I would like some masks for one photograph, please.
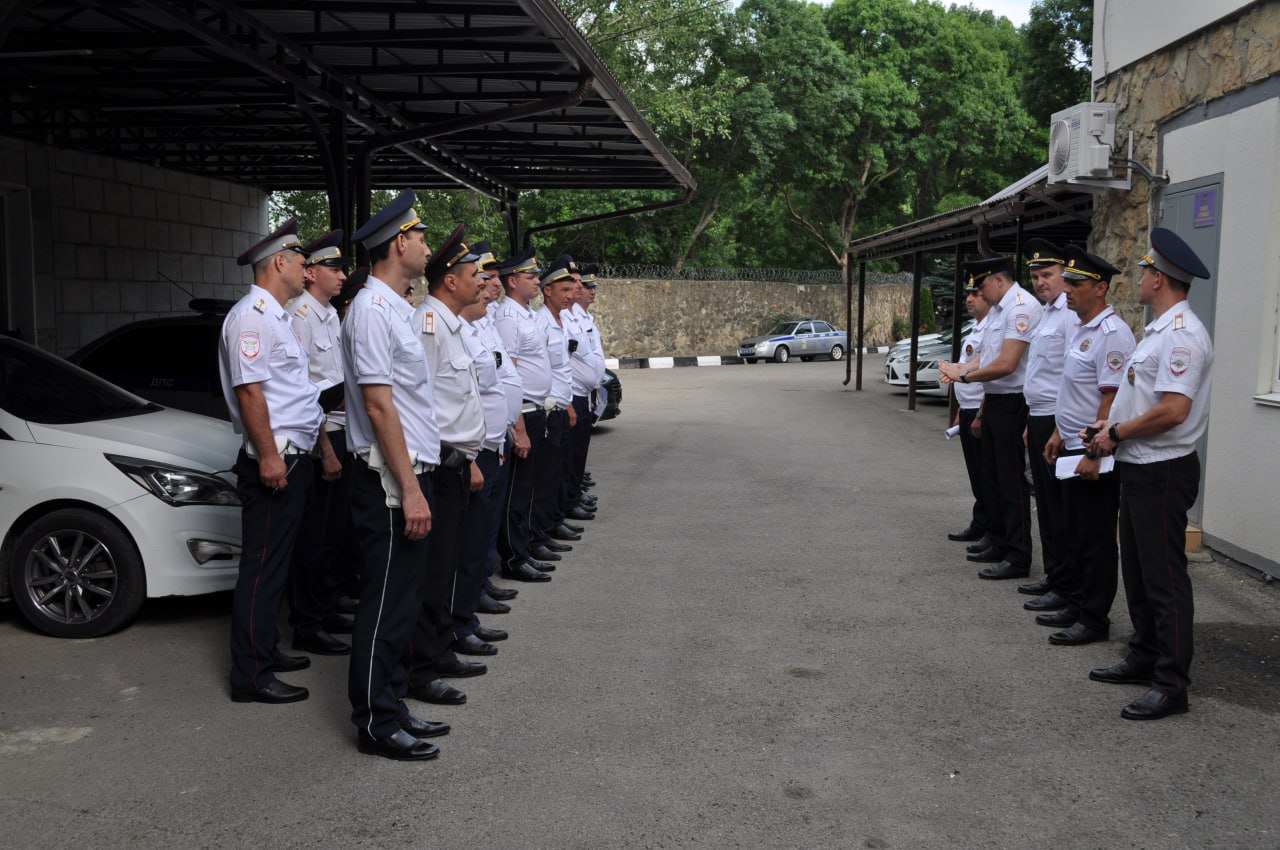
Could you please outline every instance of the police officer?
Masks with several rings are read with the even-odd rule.
[[[1106,302],[1111,281],[1118,270],[1106,261],[1075,246],[1065,248],[1068,305],[1082,323],[1069,341],[1062,381],[1058,395],[1056,430],[1044,450],[1044,459],[1052,468],[1060,454],[1080,459],[1072,465],[1076,476],[1061,480],[1067,541],[1058,579],[1072,620],[1064,629],[1049,635],[1050,644],[1079,645],[1109,638],[1109,612],[1116,593],[1118,577],[1118,554],[1115,536],[1120,484],[1113,473],[1099,475],[1100,458],[1095,449],[1089,457],[1079,432],[1109,415],[1124,365],[1135,348],[1133,333]]]
[[[590,309],[595,302],[598,292],[600,270],[598,266],[592,265],[583,269],[582,281],[583,287],[582,301],[575,307],[582,312],[580,317],[588,326],[588,331],[601,362],[605,361],[601,332]],[[593,392],[593,424],[603,414],[608,402],[605,384],[608,374],[604,374]],[[579,477],[582,490],[584,504],[594,507],[597,498],[586,491],[595,485],[584,465]]]
[[[985,384],[981,421],[984,491],[991,512],[990,545],[987,549],[969,556],[970,560],[994,564],[978,573],[983,579],[1009,579],[1029,576],[1031,556],[1030,519],[1030,495],[1025,484],[1023,433],[1026,425],[1027,407],[1023,393],[1026,353],[1042,311],[1038,301],[1013,281],[1009,257],[998,257],[968,262],[964,267],[991,308],[981,362],[977,369],[944,361],[938,365],[944,381],[965,383],[980,382]]]
[[[505,519],[500,530],[499,545],[502,576],[525,582],[544,582],[552,580],[533,558],[530,546],[544,540],[533,526],[532,510],[536,493],[538,460],[547,431],[545,403],[551,392],[551,369],[545,337],[530,306],[540,287],[540,273],[533,246],[528,246],[503,261],[498,269],[506,292],[494,317],[499,335],[519,374],[523,393],[521,415],[530,446],[522,456],[517,450],[512,466]]]
[[[339,316],[330,301],[341,293],[345,279],[342,252],[343,231],[338,228],[305,247],[309,258],[304,262],[305,292],[291,304],[292,329],[308,355],[310,380],[321,389],[320,402],[326,413],[324,428],[332,453],[314,460],[313,480],[295,547],[291,571],[290,620],[293,631],[293,649],[323,655],[344,655],[350,652],[350,645],[334,637],[330,630],[349,633],[353,623],[337,611],[340,594],[340,559],[348,536],[350,505],[349,477],[342,474],[346,463],[345,412],[342,408],[343,379]]]
[[[545,404],[547,412],[547,435],[542,448],[542,459],[538,465],[538,492],[533,505],[534,528],[550,539],[563,541],[580,539],[579,532],[564,525],[565,454],[571,452],[568,442],[569,433],[577,425],[577,412],[572,405],[572,373],[570,363],[570,338],[564,327],[561,312],[568,307],[572,290],[576,283],[571,270],[572,258],[562,254],[541,277],[542,305],[536,315],[538,325],[546,340],[552,380],[551,389]],[[535,539],[531,547],[532,556],[542,561],[558,561],[562,557]]]
[[[1089,678],[1106,683],[1150,683],[1152,689],[1122,709],[1122,717],[1134,720],[1158,719],[1188,710],[1189,670],[1193,652],[1193,599],[1185,549],[1186,516],[1198,493],[1200,465],[1195,446],[1206,430],[1212,380],[1213,350],[1208,331],[1186,301],[1193,278],[1209,279],[1210,272],[1191,248],[1172,231],[1158,227],[1150,234],[1150,249],[1138,263],[1144,269],[1139,285],[1139,301],[1156,315],[1129,360],[1109,417],[1093,423],[1098,432],[1088,444],[1101,453],[1114,452],[1121,486],[1119,528],[1122,573],[1134,631],[1126,658],[1113,666],[1092,670]]]
[[[591,397],[603,378],[605,369],[602,350],[598,345],[597,334],[590,316],[582,306],[587,289],[585,272],[572,272],[576,283],[571,291],[569,305],[561,311],[562,325],[569,335],[572,402],[576,415],[576,425],[570,430],[569,449],[565,457],[564,511],[566,519],[583,521],[595,519],[596,505],[594,498],[584,503],[582,483],[590,443],[592,419]]]
[[[964,542],[976,542],[972,552],[982,551],[990,546],[988,510],[983,495],[980,431],[980,416],[985,384],[977,382],[953,383],[958,410],[954,425],[958,427],[967,476],[974,499],[970,523],[966,528],[947,534],[950,540]],[[990,306],[981,296],[977,285],[971,281],[966,287],[966,309],[977,322],[961,344],[962,362],[966,368],[975,369],[980,365]]]
[[[497,649],[471,635],[460,645],[455,639],[455,624],[469,621],[484,577],[466,569],[475,565],[462,559],[463,541],[483,534],[484,512],[472,508],[470,496],[484,485],[476,459],[486,432],[473,360],[463,341],[461,310],[481,299],[482,283],[477,264],[478,256],[467,246],[465,226],[459,226],[431,256],[426,267],[428,292],[415,312],[414,322],[433,377],[433,395],[441,442],[441,461],[432,476],[434,495],[431,541],[432,557],[420,616],[405,660],[411,697],[424,685],[445,676],[466,677],[487,673],[484,663],[460,661],[453,651],[461,647],[472,654],[496,654]]]
[[[235,465],[242,508],[242,552],[233,600],[230,637],[231,661],[230,683],[232,699],[238,702],[286,703],[307,699],[308,690],[278,681],[273,673],[309,667],[308,658],[283,655],[278,650],[277,612],[287,581],[293,547],[314,471],[309,457],[318,442],[327,449],[321,428],[322,418],[318,389],[308,378],[307,354],[293,334],[284,304],[303,293],[305,252],[296,235],[296,219],[291,219],[238,257],[238,265],[252,265],[254,284],[226,315],[220,335],[219,362],[222,389],[235,431],[245,437]]]
[[[1028,406],[1027,433],[1027,452],[1031,469],[1045,577],[1042,581],[1019,587],[1019,592],[1037,596],[1024,604],[1024,609],[1035,612],[1047,612],[1068,608],[1068,602],[1061,576],[1064,565],[1070,558],[1063,520],[1063,500],[1061,486],[1053,470],[1044,461],[1044,448],[1056,430],[1055,414],[1065,361],[1067,341],[1079,326],[1081,320],[1067,306],[1066,282],[1063,277],[1063,249],[1043,239],[1035,238],[1026,242],[1025,251],[1035,293],[1043,303],[1043,313],[1029,344],[1024,392]],[[1036,620],[1040,624],[1069,625],[1074,619],[1074,611],[1058,617],[1051,615]]]
[[[413,715],[403,701],[407,686],[402,659],[421,609],[425,577],[430,570],[428,538],[432,522],[430,473],[440,461],[440,439],[432,401],[432,378],[413,324],[413,309],[403,297],[412,280],[423,273],[429,251],[411,190],[405,191],[356,231],[352,239],[363,243],[370,257],[370,274],[348,309],[342,341],[347,404],[347,445],[352,455],[352,529],[362,555],[359,602],[355,618],[348,689],[360,752],[401,760],[421,760],[438,756],[438,747],[420,739],[448,733],[449,725],[429,722]]]

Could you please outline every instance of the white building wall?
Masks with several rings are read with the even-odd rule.
[[[1094,0],[1093,77],[1095,82],[1113,72],[1148,55],[1158,52],[1169,45],[1250,4],[1249,0]]]
[[[1280,431],[1280,408],[1255,399],[1271,392],[1280,306],[1280,158],[1276,153],[1280,132],[1280,97],[1224,116],[1173,131],[1164,136],[1165,163],[1180,182],[1223,172],[1221,238],[1217,280],[1192,285],[1216,287],[1214,382],[1207,449],[1203,526],[1205,533],[1274,562],[1280,562],[1280,524],[1276,520],[1276,495],[1280,490],[1280,454],[1275,443]]]
[[[11,321],[28,340],[65,356],[111,329],[135,320],[185,312],[190,297],[238,298],[252,280],[249,271],[236,265],[234,257],[266,233],[267,201],[264,192],[235,184],[75,151],[57,149],[0,136],[0,192],[4,192],[10,217],[19,212],[29,214],[30,227],[23,233],[7,228],[5,254],[31,258],[25,270],[10,263],[6,275],[10,305],[16,305]]]

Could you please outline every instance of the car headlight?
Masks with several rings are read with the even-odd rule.
[[[215,505],[240,506],[241,502],[234,486],[218,476],[170,465],[108,454],[106,458],[118,469],[146,490],[167,503],[176,506],[199,505]]]
[[[769,341],[762,341],[755,345],[756,350],[762,350],[768,347]]]
[[[918,367],[920,371],[926,370],[937,369],[937,361],[931,361],[923,363]]]

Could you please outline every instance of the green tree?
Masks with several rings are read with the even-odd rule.
[[[1028,23],[1022,28],[1021,72],[1020,92],[1022,104],[1038,125],[1046,127],[1052,113],[1090,98],[1093,15],[1093,0],[1039,0],[1031,6]]]

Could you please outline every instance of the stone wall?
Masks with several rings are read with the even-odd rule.
[[[1117,144],[1134,131],[1134,159],[1154,167],[1163,124],[1184,112],[1280,74],[1280,3],[1268,2],[1250,7],[1233,19],[1224,20],[1104,78],[1095,92],[1095,100],[1117,104]],[[1142,326],[1143,310],[1137,303],[1138,258],[1146,249],[1151,222],[1152,184],[1136,174],[1131,192],[1103,192],[1096,197],[1093,218],[1092,251],[1114,262],[1122,271],[1121,283],[1110,297],[1118,312],[1137,330]]]
[[[11,303],[19,305],[9,321],[27,339],[64,356],[116,326],[137,320],[186,311],[190,297],[239,298],[252,278],[247,270],[236,265],[234,257],[266,233],[267,209],[265,193],[239,185],[80,152],[51,148],[0,136],[0,189],[5,195],[6,215],[30,216],[27,245],[9,239],[8,250],[30,258],[29,269],[5,274]]]
[[[836,327],[845,330],[845,290],[844,286],[748,281],[625,280],[609,278],[598,287],[594,312],[607,356],[617,358],[735,354],[739,340],[767,332],[772,318],[809,316],[830,322]],[[866,345],[884,345],[891,342],[892,315],[909,311],[911,288],[908,275],[906,283],[867,284]],[[857,307],[855,287],[854,334],[856,338]]]

